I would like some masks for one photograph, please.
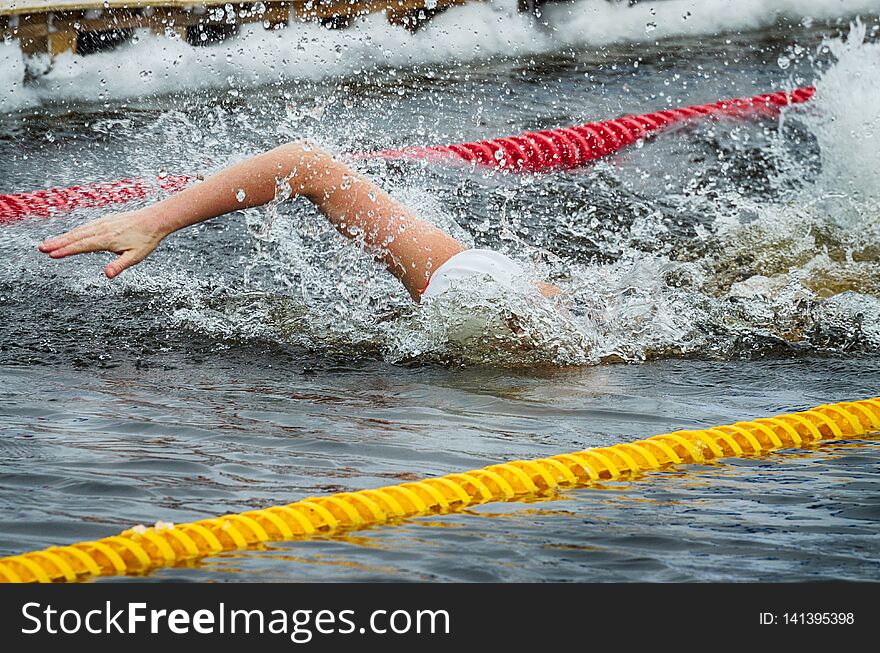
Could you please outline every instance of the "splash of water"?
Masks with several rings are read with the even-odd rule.
[[[731,184],[721,189],[711,183],[673,198],[673,212],[711,217],[696,229],[696,238],[676,244],[670,234],[671,217],[649,207],[630,223],[614,228],[607,218],[598,220],[592,203],[569,215],[559,208],[540,219],[569,222],[572,236],[587,235],[610,260],[581,261],[553,255],[517,236],[525,227],[510,198],[533,193],[534,179],[500,181],[493,219],[500,226],[501,248],[523,261],[536,278],[553,278],[566,292],[561,306],[535,300],[532,292],[501,293],[479,284],[447,294],[425,306],[415,307],[398,285],[361,249],[342,240],[322,217],[275,203],[268,212],[248,211],[248,221],[258,245],[248,279],[263,292],[247,309],[251,321],[239,323],[242,333],[250,333],[255,306],[273,336],[323,351],[376,353],[391,361],[437,361],[460,364],[525,365],[570,365],[609,361],[636,361],[661,356],[739,356],[753,352],[857,348],[875,351],[880,345],[874,316],[880,313],[880,274],[876,203],[877,169],[862,163],[876,160],[876,151],[855,144],[854,128],[861,133],[877,129],[876,84],[867,89],[860,85],[873,74],[879,45],[864,42],[864,27],[857,23],[848,39],[825,42],[834,60],[820,76],[816,100],[808,111],[793,111],[780,121],[802,121],[814,136],[821,150],[821,170],[811,178],[791,161],[792,153],[778,142],[771,144],[768,155],[780,159],[774,197],[754,197]],[[421,213],[472,245],[466,234],[415,180],[391,190]],[[587,174],[594,193],[626,172],[626,161],[619,168],[603,163]],[[241,317],[241,303],[231,302],[223,329]],[[749,146],[738,131],[749,127],[731,126],[730,137],[737,148]],[[197,328],[221,329],[213,314]],[[846,211],[827,201],[847,194]]]
[[[182,269],[183,255],[151,262],[150,274],[137,268],[112,284],[95,279],[91,267],[65,280],[67,291],[91,301],[138,294],[173,327],[233,341],[263,339],[343,356],[381,356],[390,361],[506,365],[568,365],[669,356],[727,357],[799,350],[880,350],[880,233],[877,153],[879,44],[866,41],[866,27],[856,23],[848,38],[825,42],[816,98],[808,107],[790,110],[778,123],[720,123],[664,138],[581,172],[542,177],[487,175],[473,191],[471,177],[425,168],[404,174],[377,161],[372,171],[395,196],[469,245],[493,246],[520,260],[535,278],[550,279],[565,290],[561,306],[534,299],[534,292],[500,294],[480,285],[447,294],[427,306],[414,306],[401,286],[362,249],[341,238],[322,217],[281,195],[268,209],[244,211],[246,245],[228,260],[244,262],[243,280],[195,280]],[[227,163],[231,136],[253,127],[247,115],[219,109],[200,127],[182,112],[165,112],[143,138],[181,142],[181,157],[208,150],[212,166]],[[691,147],[724,149],[683,174],[689,178],[677,191],[664,174],[640,167],[646,159],[663,159],[659,148],[689,139]],[[0,233],[2,276],[38,287],[35,275],[12,272],[20,265],[13,231]],[[730,162],[758,154],[770,178],[761,192],[751,190],[754,173]],[[454,185],[464,204],[457,210],[441,202],[431,185]],[[199,251],[196,241],[206,235],[186,233],[166,253]],[[570,248],[554,248],[535,235],[545,231],[562,233]],[[814,144],[819,154],[815,162],[800,151]],[[691,232],[677,233],[685,222]]]
[[[852,26],[847,38],[826,40],[821,47],[835,58],[835,63],[822,76],[817,85],[817,94],[811,107],[800,110],[801,117],[817,140],[822,154],[822,172],[817,185],[831,193],[846,195],[856,203],[880,199],[880,43],[866,43],[867,25],[858,20]]]
[[[178,39],[159,36],[142,29],[119,51],[84,56],[58,55],[50,68],[46,62],[27,62],[36,71],[31,84],[21,85],[26,65],[15,43],[0,44],[0,71],[5,91],[0,94],[0,113],[48,102],[79,101],[113,101],[201,89],[237,96],[242,88],[259,87],[290,80],[335,77],[359,77],[381,68],[409,68],[422,65],[481,60],[499,56],[522,56],[556,51],[565,46],[581,48],[683,36],[691,37],[767,27],[783,19],[806,21],[877,13],[876,0],[678,0],[632,5],[592,0],[580,0],[569,5],[546,6],[543,13],[544,29],[537,29],[532,17],[518,12],[516,0],[506,0],[489,3],[474,3],[440,14],[416,34],[389,25],[382,14],[361,17],[347,30],[328,30],[315,23],[295,24],[284,30],[266,30],[260,25],[243,25],[237,38],[209,47],[193,47]],[[101,80],[95,98],[94,80]]]

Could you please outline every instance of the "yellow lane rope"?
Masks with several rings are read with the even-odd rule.
[[[857,437],[880,431],[880,398],[820,406],[806,411],[699,430],[686,430],[636,441],[540,459],[514,461],[467,472],[386,487],[305,499],[294,503],[183,524],[130,529],[115,536],[0,559],[0,582],[40,582],[75,581],[97,576],[141,575],[158,568],[176,565],[225,551],[253,549],[266,542],[300,539],[315,535],[325,535],[427,515],[459,512],[476,505],[494,501],[520,500],[556,489],[577,487],[604,481],[631,478],[640,473],[681,464],[699,464],[720,458],[757,456],[781,448],[807,447],[818,441]]]

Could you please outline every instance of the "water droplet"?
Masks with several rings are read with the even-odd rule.
[[[239,203],[244,202],[244,201],[246,197],[246,193],[243,189],[239,189],[236,193],[236,198]]]
[[[656,23],[652,22],[648,22],[645,27],[645,32],[648,33],[653,32],[657,27]]]
[[[791,64],[790,59],[785,55],[780,55],[777,60],[777,63],[780,68],[784,70],[788,68]]]

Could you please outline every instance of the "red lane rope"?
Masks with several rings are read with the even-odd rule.
[[[484,166],[531,172],[576,168],[588,162],[613,153],[646,137],[683,121],[702,116],[740,116],[750,114],[773,114],[786,105],[808,101],[816,91],[812,86],[789,92],[777,92],[637,115],[631,115],[604,121],[473,142],[428,147],[418,146],[354,155],[358,158],[445,160],[456,159]],[[187,174],[153,179],[139,178],[11,194],[0,195],[0,223],[13,221],[28,216],[50,216],[78,208],[97,207],[124,203],[149,197],[162,191],[173,193],[183,189],[195,179]]]
[[[619,150],[651,134],[692,118],[706,116],[738,116],[757,113],[772,114],[784,106],[804,102],[812,97],[815,91],[814,87],[804,87],[791,92],[779,92],[661,111],[639,115],[630,115],[614,119],[571,127],[524,133],[519,135],[475,142],[429,147],[411,147],[395,150],[387,150],[361,155],[365,158],[377,157],[388,158],[432,159],[457,158],[480,165],[536,172],[557,169],[575,168]]]
[[[194,178],[186,175],[170,175],[153,179],[146,178],[126,179],[109,182],[41,190],[14,194],[0,195],[0,224],[31,216],[49,216],[80,208],[99,207],[114,204],[122,204],[138,199],[150,197],[162,191],[177,192],[184,189]]]

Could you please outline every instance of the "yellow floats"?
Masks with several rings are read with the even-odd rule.
[[[686,430],[641,440],[540,459],[497,464],[485,468],[381,488],[306,499],[294,503],[184,524],[131,529],[115,536],[0,559],[0,580],[7,582],[39,582],[76,581],[91,577],[117,575],[141,575],[158,568],[172,566],[221,552],[256,548],[263,543],[327,535],[426,515],[459,512],[472,506],[493,501],[520,500],[556,489],[586,486],[592,482],[632,478],[640,473],[679,464],[699,464],[720,458],[754,456],[784,448],[806,447],[818,441],[857,437],[880,431],[880,398],[820,406],[806,411],[700,430]]]

